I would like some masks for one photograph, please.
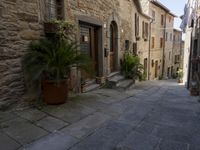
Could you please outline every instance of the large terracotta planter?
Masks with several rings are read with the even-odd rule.
[[[183,80],[182,79],[178,79],[177,83],[178,82],[179,83],[183,83]]]
[[[47,104],[56,105],[65,103],[68,97],[68,81],[66,80],[61,81],[59,84],[55,84],[55,82],[47,80],[43,82],[42,86],[43,92],[43,96],[44,100]]]

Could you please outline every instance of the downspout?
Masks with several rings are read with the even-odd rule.
[[[191,69],[192,65],[191,61],[192,57],[193,43],[193,27],[191,30],[191,36],[190,49],[189,60],[188,65],[189,63],[188,68],[188,77],[187,82],[188,80],[187,84],[187,88],[188,90],[190,88],[191,76],[192,67]]]
[[[166,34],[166,24],[167,20],[166,22],[167,18],[167,14],[165,11],[165,21],[164,25],[163,38],[163,53],[162,60],[163,58],[162,65],[162,77],[164,77],[165,65],[165,48]]]
[[[152,19],[151,19],[149,27],[149,44],[148,57],[148,80],[150,80],[150,75],[151,61],[151,53],[150,55],[151,51],[151,33],[152,29],[151,31],[152,27],[152,24],[154,20]]]

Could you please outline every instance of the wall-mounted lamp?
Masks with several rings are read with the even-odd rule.
[[[103,25],[106,30],[107,26],[105,22],[104,25]]]
[[[124,31],[122,28],[121,32],[123,33]]]

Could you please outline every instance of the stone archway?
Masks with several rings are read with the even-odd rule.
[[[116,66],[117,60],[116,62],[117,56],[116,58],[117,54],[118,47],[117,46],[118,42],[117,38],[118,40],[117,34],[118,36],[118,29],[117,25],[115,21],[112,21],[110,25],[110,40],[109,38],[110,42],[110,48],[109,46],[110,52],[110,72],[113,72],[117,70],[117,64]]]
[[[109,17],[107,25],[108,25],[107,32],[107,40],[108,38],[107,44],[110,54],[108,59],[108,74],[115,71],[119,71],[120,67],[120,30],[120,24],[119,15],[118,17],[117,13],[111,13],[113,14]]]

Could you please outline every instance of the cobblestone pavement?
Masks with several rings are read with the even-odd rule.
[[[100,89],[86,94],[82,94],[72,98],[65,104],[60,106],[45,106],[42,110],[34,109],[34,108],[22,111],[0,112],[0,149],[3,150],[87,150],[200,150],[200,105],[197,97],[191,97],[186,89],[182,86],[172,81],[147,81],[136,85],[134,89],[124,92],[117,91],[109,89]]]

